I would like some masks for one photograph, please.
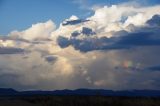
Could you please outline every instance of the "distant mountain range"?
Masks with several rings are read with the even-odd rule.
[[[97,89],[85,89],[69,90],[63,90],[47,91],[42,91],[38,90],[34,91],[17,91],[13,89],[9,88],[0,88],[0,96],[24,96],[41,95],[73,95],[88,96],[92,96],[96,95],[103,96],[141,96],[156,97],[160,97],[160,90],[131,90],[115,91],[111,90]]]

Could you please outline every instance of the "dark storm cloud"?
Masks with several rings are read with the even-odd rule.
[[[58,45],[59,45],[63,48],[67,47],[71,44],[69,39],[62,36],[59,36],[57,40]]]
[[[72,33],[71,34],[71,38],[75,38],[82,34],[86,36],[91,36],[96,34],[96,32],[95,32],[90,28],[86,27],[82,27],[82,30],[80,31],[75,31]]]
[[[54,63],[57,59],[57,57],[53,56],[47,56],[46,55],[45,60],[50,63]]]
[[[153,66],[148,68],[148,70],[155,71],[160,71],[160,65],[158,66]]]
[[[89,21],[91,20],[87,20],[79,19],[78,20],[74,20],[66,21],[62,23],[63,26],[68,25],[74,25],[82,23]]]
[[[151,26],[159,26],[160,28],[160,15],[155,15],[151,18],[153,19],[148,20],[147,23],[148,24]]]
[[[124,36],[118,37],[107,38],[107,37],[96,38],[82,39],[84,40],[74,39],[68,39],[64,37],[59,37],[58,40],[59,45],[64,48],[70,45],[71,45],[76,49],[85,52],[95,50],[106,50],[123,49],[128,49],[133,47],[144,46],[159,46],[160,44],[160,37],[157,37],[154,33],[150,32],[139,32],[135,33],[131,33]]]
[[[114,47],[111,45],[114,40],[117,40],[115,39],[105,37],[97,38],[90,38],[81,40],[79,39],[70,39],[63,37],[60,36],[57,41],[60,46],[60,47],[64,48],[70,46],[68,45],[72,45],[76,50],[79,50],[83,52],[86,52],[94,50],[100,50],[111,49],[115,49],[118,47]]]
[[[97,34],[94,32],[93,32],[91,28],[84,27],[83,26],[82,31],[81,33],[88,36]]]
[[[121,46],[120,45],[123,47],[124,45],[124,47],[126,46],[130,47],[145,46],[159,46],[160,44],[160,35],[159,37],[160,29],[159,31],[160,27],[160,15],[157,15],[153,16],[149,21],[148,19],[147,23],[149,26],[138,28],[136,28],[136,31],[131,33],[126,34],[125,36],[121,36],[117,42],[115,42],[115,44],[113,45],[117,46]]]
[[[19,48],[7,47],[8,48],[4,47],[0,47],[0,54],[17,54],[22,53],[26,50]]]
[[[160,45],[160,37],[156,39],[152,36],[154,36],[154,33],[150,32],[140,32],[136,33],[133,33],[129,34],[126,36],[121,37],[119,41],[115,43],[115,45],[119,45],[132,47],[133,45],[133,47],[138,46],[149,46],[156,45]]]

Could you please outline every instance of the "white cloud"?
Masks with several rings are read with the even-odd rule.
[[[3,41],[5,40],[0,40],[0,47],[14,47],[15,43],[13,40],[7,40]]]
[[[72,15],[68,21],[73,20],[78,20],[80,18],[76,17],[78,16]]]
[[[136,26],[143,26],[147,20],[151,18],[152,16],[156,14],[160,14],[160,6],[142,7],[138,7],[122,5],[112,5],[111,7],[105,6],[101,8],[99,8],[95,10],[95,14],[89,18],[88,19],[95,21],[99,25],[97,25],[99,29],[104,28],[106,32],[113,31],[125,30],[128,25],[132,24]]]
[[[114,36],[114,34],[113,32],[124,30],[130,32],[134,29],[132,28],[131,30],[130,27],[131,25],[137,27],[145,26],[146,21],[156,14],[160,14],[160,7],[159,5],[155,6],[144,7],[128,5],[128,7],[125,3],[125,5],[120,4],[118,5],[106,6],[100,7],[94,10],[95,12],[96,13],[92,16],[85,19],[89,21],[78,23],[79,24],[67,25],[63,25],[61,24],[59,28],[55,31],[53,31],[51,35],[53,39],[55,39],[60,35],[65,37],[70,38],[72,33],[75,31],[79,31],[79,33],[82,29],[82,27],[86,27],[90,28],[97,33],[96,37],[100,37],[104,36],[110,38],[108,37]],[[67,21],[77,20],[79,19],[75,16],[71,16],[71,18],[64,20]]]
[[[74,2],[72,3],[78,4],[81,9],[88,9],[89,11],[90,8],[88,2],[88,0],[71,0]]]
[[[59,57],[55,64],[54,65],[53,69],[56,70],[57,70],[58,74],[59,72],[62,77],[63,77],[67,75],[71,75],[72,74],[74,70],[73,67],[67,59],[68,58],[63,57]]]
[[[105,80],[98,80],[100,81],[96,81],[95,80],[94,85],[98,86],[102,86],[106,85],[106,84]]]
[[[32,40],[45,38],[49,38],[51,33],[52,32],[54,31],[56,27],[54,23],[50,20],[44,23],[40,23],[34,24],[29,28],[26,30],[20,32],[16,31],[11,32],[10,36],[12,36],[25,39],[28,40]]]

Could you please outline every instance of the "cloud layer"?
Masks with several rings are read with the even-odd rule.
[[[54,23],[50,20],[44,23],[33,24],[30,28],[22,31],[13,31],[6,36],[1,36],[0,41],[0,87],[11,87],[19,90],[36,89],[62,89],[69,88],[67,89],[86,88],[99,88],[120,90],[123,89],[160,89],[159,79],[160,73],[159,68],[160,62],[159,58],[160,50],[160,39],[159,35],[160,31],[160,6],[140,7],[130,6],[119,4],[120,5],[106,6],[95,9],[95,14],[92,16],[85,19],[80,19],[76,16],[72,16],[68,19],[64,20],[57,29]]]

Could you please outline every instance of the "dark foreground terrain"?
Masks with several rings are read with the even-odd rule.
[[[158,97],[116,97],[98,96],[39,96],[35,95],[37,96],[20,96],[4,97],[0,97],[0,106],[160,106],[160,98]]]

